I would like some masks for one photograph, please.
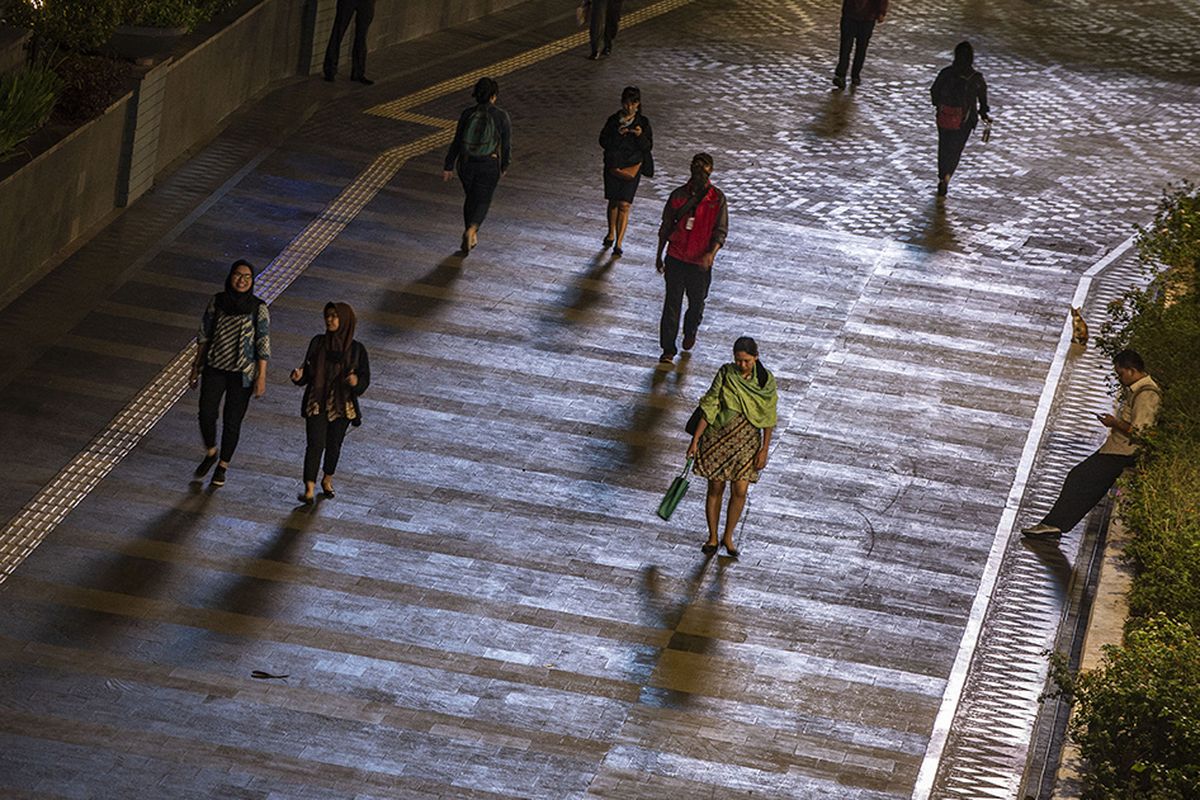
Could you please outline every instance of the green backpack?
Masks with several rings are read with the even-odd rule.
[[[492,115],[485,104],[480,104],[473,111],[466,124],[463,135],[463,151],[469,157],[488,157],[496,153],[500,147],[500,138],[498,130]]]

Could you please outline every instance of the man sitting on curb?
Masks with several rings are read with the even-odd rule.
[[[1134,463],[1139,445],[1136,438],[1154,425],[1160,407],[1161,390],[1145,369],[1142,357],[1136,351],[1125,349],[1113,357],[1114,370],[1122,386],[1116,416],[1109,414],[1095,414],[1100,422],[1109,429],[1108,437],[1101,448],[1071,470],[1052,509],[1038,524],[1022,529],[1022,534],[1031,538],[1057,537],[1073,528],[1103,497],[1126,467]]]

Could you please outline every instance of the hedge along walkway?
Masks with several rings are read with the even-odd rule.
[[[514,114],[524,164],[508,176],[478,251],[456,262],[458,192],[437,182],[439,153],[410,160],[274,304],[278,359],[300,353],[326,298],[343,297],[358,307],[379,374],[368,400],[369,434],[351,439],[338,499],[313,513],[288,513],[299,449],[294,403],[277,370],[268,399],[255,408],[230,486],[211,496],[182,490],[196,433],[186,408],[170,414],[3,587],[13,711],[4,721],[12,777],[52,793],[124,755],[125,768],[107,776],[115,796],[170,782],[204,795],[275,791],[283,796],[345,796],[348,789],[391,796],[661,796],[681,794],[895,797],[910,794],[1049,361],[1076,278],[1141,210],[1124,197],[1171,171],[1167,155],[1121,173],[1142,132],[1123,132],[1083,159],[1062,159],[1063,142],[1014,135],[994,160],[973,149],[961,187],[942,210],[931,202],[928,109],[906,100],[924,91],[947,9],[928,3],[877,43],[871,64],[890,77],[854,97],[787,91],[827,81],[828,64],[800,56],[827,50],[836,10],[796,3],[705,4],[622,34],[616,59],[592,65],[575,52],[505,79],[502,101]],[[318,116],[190,229],[72,343],[106,366],[126,354],[158,359],[157,343],[189,337],[204,294],[249,242],[273,258],[385,149],[429,133],[417,123],[346,113],[349,103]],[[738,333],[756,332],[785,390],[784,425],[767,479],[754,489],[742,563],[698,561],[700,514],[695,498],[671,527],[649,516],[683,446],[676,430]],[[699,352],[674,372],[654,370],[654,320],[660,289],[648,262],[655,206],[698,148],[712,149],[737,214]],[[597,256],[601,214],[594,133],[632,71],[652,102],[664,177],[643,187],[626,259],[614,265]],[[1049,98],[1044,65],[1004,53],[1011,95],[1033,107]],[[1127,183],[1075,226],[1056,217],[1117,174]],[[437,99],[412,112],[452,120],[464,98]],[[355,110],[404,94],[381,82]],[[247,678],[255,668],[292,678],[269,688]],[[1069,167],[1061,192],[1044,195],[1042,179]],[[1047,167],[1030,179],[1013,167],[1043,158]],[[712,122],[695,126],[698,86]],[[1052,89],[1084,85],[1089,77],[1063,74]],[[813,124],[781,132],[788,111]]]

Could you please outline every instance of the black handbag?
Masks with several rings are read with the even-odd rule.
[[[693,412],[685,426],[686,434],[694,435],[698,427],[700,421],[703,417],[703,413],[702,408],[698,406]]]

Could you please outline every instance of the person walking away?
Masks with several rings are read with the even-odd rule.
[[[856,86],[861,83],[861,74],[867,50],[875,25],[883,22],[888,10],[888,0],[843,0],[840,24],[840,40],[839,55],[833,82],[838,89],[845,89],[847,70],[849,66],[851,85]],[[853,65],[849,65],[852,48],[854,52]]]
[[[689,181],[671,193],[664,207],[659,233],[656,268],[665,277],[665,295],[660,324],[661,363],[672,363],[677,352],[676,345],[683,299],[686,293],[688,306],[683,322],[683,350],[690,350],[695,343],[711,281],[711,272],[716,254],[725,243],[728,230],[728,208],[725,195],[710,182],[714,164],[710,154],[702,152],[692,156]],[[662,254],[666,246],[666,259]]]
[[[253,294],[254,278],[252,266],[244,260],[237,260],[230,268],[223,291],[213,296],[203,315],[198,336],[197,353],[192,365],[189,381],[190,388],[200,385],[199,410],[199,428],[207,452],[193,474],[201,480],[216,463],[211,480],[212,487],[225,485],[228,467],[238,444],[241,426],[252,396],[263,397],[266,387],[266,366],[270,358],[269,315],[267,304]],[[218,415],[222,420],[222,433],[218,452],[216,426]]]
[[[990,125],[986,83],[982,74],[973,68],[973,47],[967,40],[955,46],[953,63],[940,71],[931,88],[932,103],[937,109],[936,122],[938,130],[938,196],[947,196],[949,180],[956,170],[967,140],[980,118]]]
[[[632,204],[642,176],[653,177],[654,169],[652,154],[652,133],[650,122],[641,111],[641,96],[638,87],[628,86],[623,91],[621,97],[622,108],[608,118],[599,136],[604,158],[604,192],[607,203],[607,233],[603,241],[603,247],[613,246],[613,257],[620,257],[623,253],[623,240],[628,223]]]
[[[301,414],[306,424],[306,446],[303,471],[304,490],[297,498],[307,504],[313,503],[318,469],[323,457],[322,496],[333,499],[335,493],[332,481],[337,468],[344,439],[350,426],[360,427],[362,420],[359,398],[370,385],[370,366],[366,348],[355,339],[356,317],[349,304],[328,302],[323,309],[325,333],[312,337],[303,364],[295,369],[290,376],[294,384],[305,387],[301,405]]]
[[[444,162],[443,181],[449,181],[457,169],[465,194],[463,210],[464,228],[460,252],[464,257],[476,246],[478,230],[486,217],[495,190],[501,177],[507,172],[511,159],[511,122],[508,114],[495,105],[498,95],[498,83],[489,76],[478,79],[473,91],[475,104],[463,110]]]
[[[618,32],[623,0],[584,0],[585,16],[590,24],[590,52],[589,59],[594,60],[611,54],[612,46]]]
[[[767,462],[770,442],[777,419],[778,394],[775,378],[759,360],[757,343],[751,337],[743,336],[735,341],[733,349],[734,360],[719,369],[710,388],[698,403],[702,414],[687,451],[687,458],[695,458],[694,473],[707,478],[706,511],[708,539],[701,549],[707,556],[717,552],[720,513],[726,484],[731,485],[722,543],[730,557],[738,558],[739,552],[733,543],[733,536],[746,501],[749,484],[756,481]]]
[[[374,81],[366,77],[367,33],[375,13],[375,0],[337,0],[335,19],[325,54],[323,71],[325,81],[333,81],[337,72],[341,45],[353,16],[355,23],[351,62],[351,80],[367,86],[372,85]]]
[[[1124,470],[1135,463],[1139,447],[1139,438],[1155,425],[1161,402],[1161,388],[1146,371],[1143,359],[1136,351],[1125,349],[1113,357],[1114,371],[1122,388],[1119,393],[1116,414],[1096,413],[1097,420],[1108,429],[1107,437],[1101,448],[1070,470],[1052,508],[1040,522],[1021,530],[1024,536],[1032,538],[1046,538],[1057,537],[1075,527],[1104,496]]]

